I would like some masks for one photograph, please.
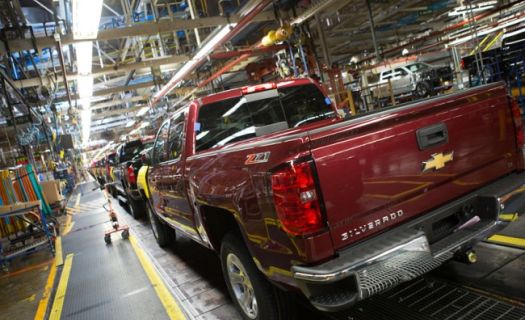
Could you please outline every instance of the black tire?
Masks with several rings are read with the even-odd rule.
[[[105,243],[107,244],[111,244],[111,235],[107,234],[106,234],[104,238]]]
[[[159,217],[153,211],[150,205],[146,205],[146,207],[152,231],[157,243],[161,247],[166,247],[174,244],[176,240],[176,234],[175,230],[168,225],[161,221]]]
[[[129,210],[130,213],[134,219],[139,219],[144,217],[146,208],[145,207],[144,202],[135,200],[128,196],[128,200]]]
[[[123,230],[121,234],[122,239],[126,240],[129,239],[129,230]]]
[[[247,320],[262,319],[290,320],[294,318],[294,304],[290,300],[288,295],[286,295],[267,281],[257,268],[252,258],[243,242],[236,236],[232,234],[228,234],[224,238],[221,246],[220,257],[223,274],[230,295],[242,317]],[[250,292],[247,286],[251,285],[251,297],[251,307],[244,307],[240,301],[243,297],[243,293]],[[231,276],[239,271],[238,276]],[[235,278],[238,279],[236,284]]]
[[[432,87],[431,86],[427,81],[425,81],[417,83],[415,91],[417,97],[420,98],[424,98],[430,95],[432,91]]]
[[[115,186],[111,185],[110,188],[110,192],[111,196],[115,199],[117,199],[118,195],[118,193]]]

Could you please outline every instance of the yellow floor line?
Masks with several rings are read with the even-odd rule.
[[[516,221],[519,219],[519,215],[516,213],[503,213],[499,215],[499,219],[503,221],[510,222]]]
[[[76,207],[80,204],[81,194],[79,194],[81,193],[77,194],[77,197],[75,203],[75,207]]]
[[[35,320],[42,320],[46,317],[45,316],[48,306],[49,300],[52,292],[55,280],[56,274],[56,266],[55,262],[53,262],[50,268],[50,272],[46,283],[43,295],[39,303],[37,311],[35,315]]]
[[[55,241],[55,256],[56,266],[60,266],[63,264],[62,245],[61,236],[58,236]]]
[[[500,244],[504,244],[518,247],[523,248],[525,248],[525,239],[521,238],[507,236],[501,235],[494,235],[489,238],[488,237],[488,241]]]
[[[66,294],[69,278],[71,271],[73,258],[73,254],[68,254],[66,258],[58,286],[55,295],[52,308],[50,315],[49,320],[59,320],[61,317],[62,310]]]
[[[74,222],[72,220],[72,216],[70,215],[68,215],[66,221],[63,232],[62,231],[62,236],[66,236],[71,230],[74,224]]]
[[[154,288],[156,292],[170,319],[179,319],[181,320],[186,318],[180,308],[172,294],[170,293],[165,284],[156,270],[152,263],[137,243],[134,237],[130,235],[130,241],[135,252],[142,266]]]
[[[69,225],[68,223],[64,229],[63,236],[66,236],[72,229],[75,224],[75,222],[70,222]]]

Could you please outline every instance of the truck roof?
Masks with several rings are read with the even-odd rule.
[[[302,78],[298,79],[292,79],[266,83],[247,86],[240,87],[224,91],[206,96],[195,100],[198,104],[203,105],[238,97],[242,96],[244,91],[250,88],[255,87],[263,87],[266,85],[271,85],[275,84],[276,88],[296,86],[315,83],[314,79],[308,78]]]

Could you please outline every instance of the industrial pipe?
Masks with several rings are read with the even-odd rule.
[[[219,70],[215,72],[215,73],[205,80],[201,82],[197,85],[198,88],[202,88],[208,84],[212,81],[216,79],[220,76],[234,67],[244,60],[248,58],[253,54],[250,53],[245,53],[228,63]]]
[[[254,5],[250,9],[228,33],[223,38],[210,48],[210,53],[231,39],[246,27],[246,26],[252,19],[269,5],[273,0],[263,0]],[[180,74],[176,73],[152,98],[151,104],[157,103],[161,98],[169,93],[181,81],[189,74],[202,65],[206,60],[208,56],[204,55],[198,58],[189,68]]]
[[[243,54],[258,55],[263,54],[269,52],[273,52],[281,50],[287,47],[282,44],[278,45],[275,45],[267,47],[259,47],[235,50],[231,51],[214,53],[209,56],[212,59],[227,59],[243,55]]]

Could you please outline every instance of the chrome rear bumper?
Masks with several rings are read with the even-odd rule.
[[[299,287],[315,307],[324,311],[336,311],[350,307],[357,302],[394,287],[401,283],[418,277],[436,268],[453,257],[456,253],[470,249],[474,244],[495,233],[506,225],[498,220],[498,216],[504,205],[505,195],[520,188],[525,180],[525,174],[514,174],[484,188],[450,203],[398,227],[341,251],[337,257],[320,265],[312,266],[292,266],[292,273]],[[456,215],[467,207],[473,211],[467,222],[463,221],[446,235],[437,237],[433,232],[436,225]],[[498,193],[492,192],[498,189]]]

